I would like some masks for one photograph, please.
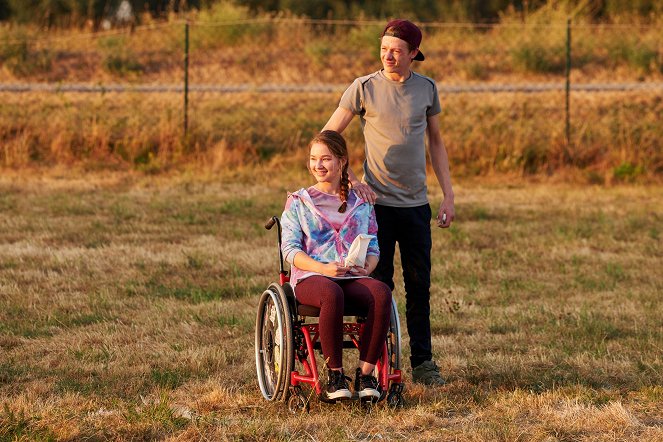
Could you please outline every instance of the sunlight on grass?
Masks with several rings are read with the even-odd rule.
[[[287,189],[294,190],[307,181],[303,171],[286,174],[272,187],[254,183],[238,175],[160,176],[121,173],[64,177],[48,175],[0,178],[0,304],[0,404],[0,438],[12,440],[200,438],[221,439],[401,439],[416,431],[423,439],[495,440],[522,437],[533,440],[613,437],[622,440],[655,439],[663,434],[660,409],[662,376],[661,276],[651,270],[661,266],[662,249],[657,234],[663,206],[658,186],[578,187],[548,184],[497,186],[457,183],[457,222],[450,230],[434,230],[432,305],[433,352],[449,384],[433,391],[411,383],[408,362],[404,362],[406,408],[398,412],[379,406],[369,414],[355,403],[331,408],[313,398],[311,414],[291,417],[282,404],[267,404],[260,395],[255,376],[253,341],[257,297],[277,275],[276,237],[261,226],[265,219],[281,212]],[[395,296],[404,322],[403,280],[397,267]],[[407,330],[403,322],[403,360],[408,361]],[[436,205],[440,191],[431,185],[431,201]]]

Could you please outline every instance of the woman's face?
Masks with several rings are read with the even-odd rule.
[[[340,183],[342,168],[344,164],[344,160],[340,159],[332,154],[332,153],[326,145],[318,142],[313,144],[310,149],[309,166],[309,170],[319,183],[327,183],[334,184],[336,181]]]

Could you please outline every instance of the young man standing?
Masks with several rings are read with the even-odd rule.
[[[360,182],[350,169],[349,174],[352,187],[363,198],[375,204],[381,259],[372,276],[384,282],[393,290],[393,283],[395,243],[399,244],[406,295],[406,320],[410,339],[412,374],[414,382],[430,385],[443,385],[444,381],[432,359],[430,312],[431,232],[430,228],[431,210],[427,197],[426,176],[426,150],[425,139],[427,135],[431,163],[444,197],[437,213],[437,225],[443,228],[449,227],[455,217],[454,200],[447,154],[440,132],[438,119],[441,108],[436,84],[433,80],[410,70],[413,60],[424,61],[424,56],[419,49],[422,35],[418,27],[408,20],[391,20],[382,33],[380,54],[383,69],[356,79],[343,95],[337,108],[324,128],[341,132],[346,128],[355,115],[359,115],[365,139],[364,183]]]

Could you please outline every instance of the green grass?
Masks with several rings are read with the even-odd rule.
[[[175,438],[183,440],[400,439],[415,432],[424,440],[562,440],[587,439],[656,440],[663,434],[661,403],[663,329],[661,325],[663,279],[655,270],[663,265],[659,226],[663,211],[660,186],[587,187],[527,182],[484,184],[456,180],[457,221],[451,229],[433,231],[432,329],[435,358],[449,384],[430,391],[411,383],[409,367],[405,361],[406,409],[391,411],[380,405],[370,414],[355,405],[328,407],[314,399],[310,415],[290,417],[283,405],[266,403],[258,391],[253,355],[254,323],[258,296],[277,275],[276,235],[261,226],[268,217],[281,212],[286,193],[307,183],[302,166],[300,172],[284,171],[271,175],[258,167],[249,174],[143,175],[132,173],[82,174],[75,171],[65,178],[54,171],[37,176],[9,174],[0,178],[0,359],[0,440],[152,439]],[[395,295],[402,315],[404,361],[408,360],[402,279],[397,265]],[[431,183],[432,200],[436,206],[440,194]],[[354,357],[347,353],[346,366],[354,367]]]
[[[6,404],[4,408],[0,413],[0,437],[4,440],[21,440],[44,441],[53,441],[57,440],[55,434],[47,428],[43,428],[40,424],[40,417],[36,416],[27,416],[23,410],[16,412],[12,411]]]

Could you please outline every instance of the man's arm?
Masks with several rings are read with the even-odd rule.
[[[333,130],[339,133],[342,133],[352,120],[355,115],[348,109],[346,109],[339,106],[332,115],[327,123],[323,128],[323,130]],[[359,196],[373,205],[376,200],[377,195],[372,191],[368,185],[362,183],[357,177],[350,167],[348,167],[348,176],[352,187]]]
[[[444,196],[437,215],[438,226],[445,228],[450,226],[455,217],[454,196],[451,181],[447,151],[440,133],[439,114],[427,118],[427,132],[429,143],[429,149],[432,166]]]
[[[334,112],[327,123],[322,130],[332,130],[337,132],[342,133],[351,121],[355,115],[348,109],[338,107]]]

